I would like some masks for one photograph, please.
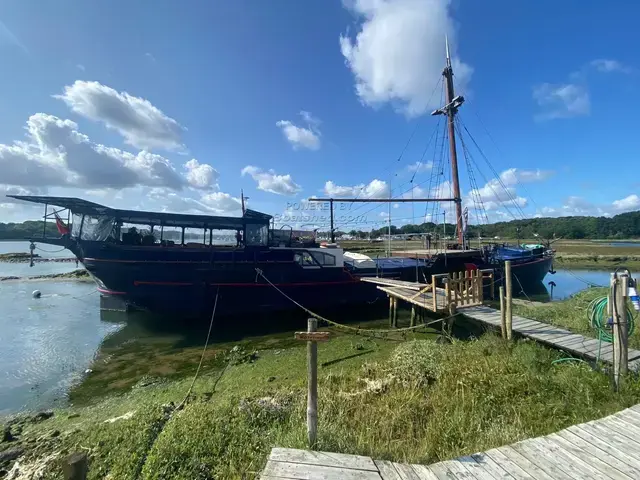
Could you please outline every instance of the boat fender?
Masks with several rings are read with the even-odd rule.
[[[41,292],[38,290],[34,290],[32,293],[33,298],[40,298],[41,296]]]

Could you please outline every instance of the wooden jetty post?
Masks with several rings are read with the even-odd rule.
[[[505,271],[504,271],[506,291],[506,310],[505,308],[506,316],[506,329],[507,339],[510,340],[512,339],[512,280],[511,265],[511,261],[505,261]]]
[[[499,287],[500,306],[501,326],[501,330],[502,338],[505,339],[507,338],[505,302],[505,297],[504,286]]]
[[[314,449],[317,442],[317,341],[328,341],[330,332],[317,332],[317,318],[309,318],[307,332],[295,332],[295,339],[307,341],[307,360],[308,382],[307,413],[307,427],[309,448]]]
[[[628,289],[629,278],[627,274],[621,274],[613,273],[611,280],[611,291],[609,297],[609,304],[611,305],[613,324],[613,347],[614,387],[617,392],[619,390],[621,382],[621,377],[627,373],[628,367],[628,324],[626,300]]]
[[[79,453],[74,453],[65,458],[62,463],[63,475],[64,480],[86,480],[88,472],[88,467],[87,454],[83,452],[77,452]]]

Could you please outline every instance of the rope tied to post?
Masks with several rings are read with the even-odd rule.
[[[358,335],[370,336],[374,338],[384,338],[384,336],[394,333],[403,333],[424,328],[432,324],[444,321],[460,315],[460,313],[456,313],[447,317],[429,321],[417,326],[389,329],[364,329],[359,327],[355,327],[339,323],[326,318],[316,313],[305,307],[285,293],[276,285],[271,282],[264,274],[260,268],[255,268],[256,272],[270,285],[283,296],[311,316],[329,325],[349,332]]]

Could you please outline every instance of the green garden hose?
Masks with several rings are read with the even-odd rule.
[[[596,358],[596,364],[598,364],[600,359],[601,349],[603,341],[609,342],[613,342],[613,326],[612,319],[608,317],[608,297],[604,296],[593,300],[589,305],[587,309],[587,315],[590,325],[596,332],[599,340],[598,351]],[[635,322],[633,310],[627,306],[628,332],[628,336],[632,335],[635,329]],[[583,360],[573,357],[568,357],[555,360],[552,364],[560,363],[568,361],[577,361],[587,363]]]
[[[608,298],[607,296],[595,299],[588,305],[587,314],[590,324],[596,331],[600,339],[609,342],[613,342],[613,337],[612,324],[609,320],[607,309],[608,305]],[[634,312],[631,308],[627,306],[628,332],[629,337],[633,334],[635,327]]]

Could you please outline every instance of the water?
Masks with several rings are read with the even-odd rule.
[[[93,283],[71,282],[60,282],[9,281],[0,283],[0,382],[0,416],[20,410],[36,410],[64,402],[67,390],[74,382],[80,379],[93,360],[95,352],[106,335],[118,330],[119,326],[100,321],[99,298]],[[36,288],[42,291],[41,299],[33,299],[31,293]]]
[[[607,245],[617,247],[636,247],[640,248],[640,242],[609,242],[611,243],[607,243]]]
[[[74,270],[78,268],[75,262],[38,262],[34,263],[34,267],[30,267],[28,261],[16,263],[4,262],[0,262],[0,277],[11,276],[16,276],[20,277],[61,273],[66,273]],[[34,253],[36,253],[43,258],[70,258],[74,257],[73,253],[68,250],[52,245],[40,244],[36,243],[37,248]],[[29,242],[19,241],[0,241],[0,254],[7,253],[29,253]]]
[[[547,274],[544,281],[544,285],[547,291],[547,295],[553,294],[551,300],[556,301],[565,299],[590,286],[608,286],[610,279],[610,272],[605,270],[572,270],[558,269],[554,275]],[[552,289],[548,282],[552,281],[556,284]]]

